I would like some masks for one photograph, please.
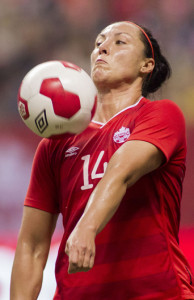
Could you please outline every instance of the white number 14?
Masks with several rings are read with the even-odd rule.
[[[84,156],[80,159],[84,160],[83,171],[83,180],[84,184],[85,185],[81,186],[81,190],[91,189],[93,186],[93,184],[91,183],[89,183],[89,171],[90,155],[85,155],[87,156]],[[100,178],[102,178],[106,170],[107,166],[107,162],[106,161],[103,165],[104,171],[103,173],[97,173],[97,170],[104,154],[104,151],[101,151],[97,159],[93,169],[91,173],[91,179]]]

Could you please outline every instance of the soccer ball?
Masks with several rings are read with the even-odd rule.
[[[88,74],[81,68],[69,62],[61,61],[49,61],[38,65],[29,71],[21,83],[18,94],[18,108],[20,116],[26,125],[36,134],[42,137],[51,138],[56,138],[66,133],[77,134],[86,129],[90,122],[94,114],[96,105],[97,93],[96,87]]]

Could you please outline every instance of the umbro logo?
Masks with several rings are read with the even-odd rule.
[[[72,147],[68,149],[65,153],[65,157],[74,156],[72,155],[77,155],[78,153],[79,148],[77,147]]]

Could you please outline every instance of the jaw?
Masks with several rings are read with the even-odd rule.
[[[98,66],[99,67],[94,67],[94,68],[91,73],[91,76],[98,90],[108,85],[109,79],[110,81],[110,76],[108,70],[107,71],[104,67]]]

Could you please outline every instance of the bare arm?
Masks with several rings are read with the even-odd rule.
[[[12,272],[11,281],[11,287],[10,300],[33,300],[37,299],[39,293],[41,288],[42,283],[43,271],[46,264],[50,246],[51,238],[55,228],[58,215],[53,215],[44,211],[28,207],[24,207],[23,218],[18,240]]]
[[[111,158],[104,176],[98,184],[90,197],[84,213],[71,234],[67,242],[66,248],[66,252],[69,256],[69,273],[74,273],[80,271],[86,271],[93,267],[95,254],[95,245],[94,241],[96,236],[104,227],[115,213],[122,199],[126,192],[126,189],[131,186],[144,175],[154,170],[160,166],[164,160],[164,157],[161,151],[152,144],[142,141],[130,141],[122,145]]]

